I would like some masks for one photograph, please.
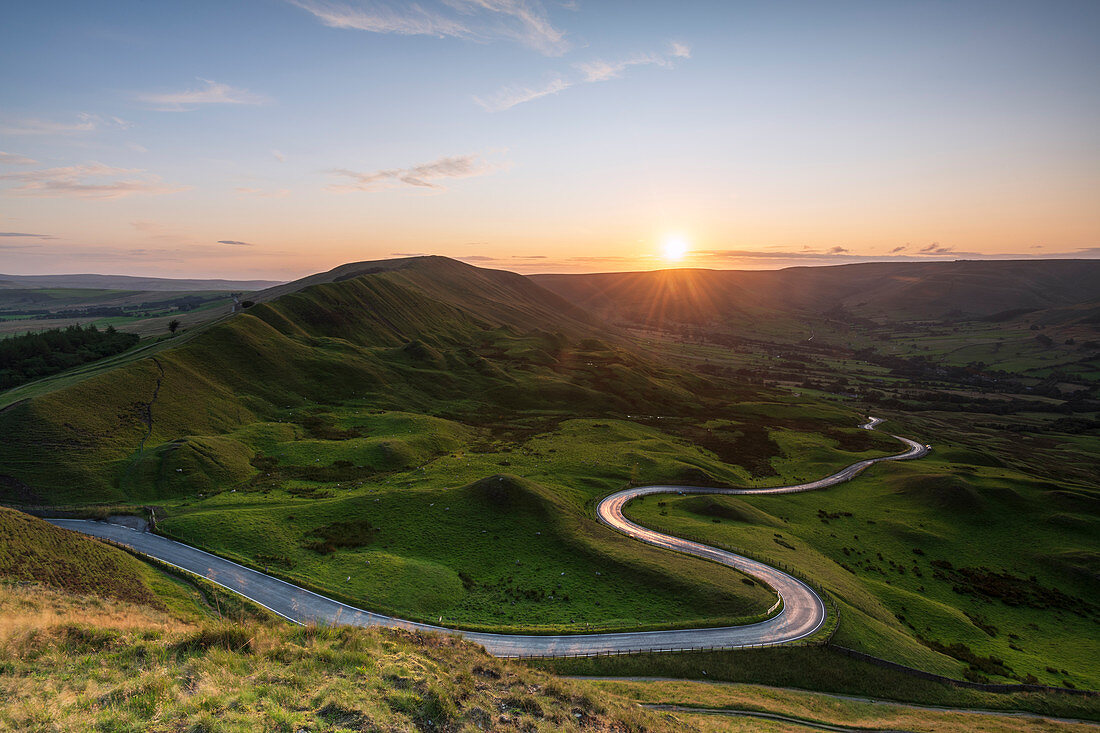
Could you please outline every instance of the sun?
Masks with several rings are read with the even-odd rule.
[[[682,260],[688,252],[688,245],[686,241],[677,237],[666,239],[661,247],[661,251],[663,259],[674,262]]]

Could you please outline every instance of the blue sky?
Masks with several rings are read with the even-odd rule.
[[[427,251],[519,271],[624,270],[676,265],[739,268],[897,258],[1096,256],[1100,229],[1100,43],[1100,2],[536,2],[532,0],[449,0],[415,3],[321,0],[250,2],[9,3],[0,13],[0,273],[75,272],[289,278],[351,261]],[[674,239],[688,252],[681,260],[663,256]]]

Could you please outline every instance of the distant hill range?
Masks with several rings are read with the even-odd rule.
[[[530,279],[581,308],[611,322],[648,324],[703,323],[768,313],[819,314],[842,311],[860,317],[880,317],[905,320],[952,320],[990,318],[1040,310],[1077,308],[1100,301],[1100,260],[1030,260],[1022,261],[966,261],[915,263],[867,263],[820,267],[799,267],[770,271],[743,271],[687,269],[619,273],[531,275]]]
[[[250,292],[265,289],[279,284],[279,281],[254,280],[185,279],[89,274],[51,275],[12,275],[0,274],[0,289],[31,289],[54,288],[77,289],[98,289],[140,291],[229,291]]]

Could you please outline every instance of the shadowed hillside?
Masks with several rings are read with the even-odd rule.
[[[0,579],[9,581],[36,582],[58,590],[79,594],[92,594],[164,609],[163,605],[149,586],[148,577],[149,567],[124,551],[78,534],[54,526],[42,520],[20,512],[0,507]]]
[[[982,317],[1019,310],[1062,308],[1100,300],[1100,260],[1042,260],[1038,261],[966,261],[918,263],[868,263],[826,267],[797,267],[774,271],[729,271],[689,269],[626,273],[532,275],[531,280],[611,322],[627,322],[657,326],[680,323],[700,324],[739,318],[767,312],[819,314],[841,309],[859,316],[898,319],[928,319]]]
[[[507,324],[516,327],[576,331],[580,323],[583,330],[591,331],[596,325],[588,314],[555,294],[540,287],[534,287],[529,279],[512,272],[479,268],[441,256],[425,256],[408,258],[351,263],[289,283],[272,287],[251,296],[253,300],[263,302],[300,292],[316,285],[341,283],[368,275],[382,275],[372,280],[384,280],[461,309],[465,314],[488,323]]]

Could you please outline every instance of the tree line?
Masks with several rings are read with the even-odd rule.
[[[112,325],[101,331],[93,324],[86,326],[77,325],[9,337],[0,341],[0,390],[9,388],[77,366],[125,351],[139,342],[138,335],[117,331]]]

